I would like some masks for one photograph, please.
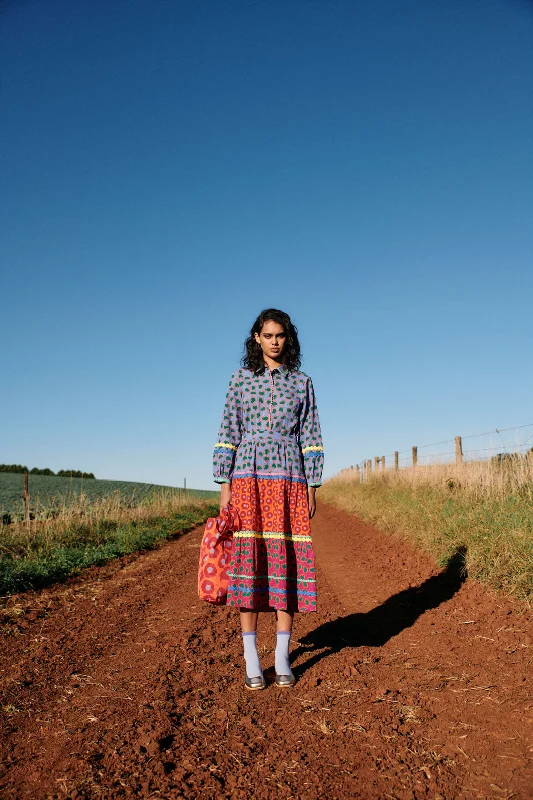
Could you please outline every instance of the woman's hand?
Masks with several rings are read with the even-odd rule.
[[[221,483],[220,500],[220,511],[231,503],[231,483]]]
[[[308,499],[309,515],[310,519],[313,517],[316,511],[316,487],[308,486]]]

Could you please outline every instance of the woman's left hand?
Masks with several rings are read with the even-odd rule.
[[[316,487],[308,486],[308,499],[309,517],[312,518],[316,511]]]

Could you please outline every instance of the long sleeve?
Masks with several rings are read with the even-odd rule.
[[[304,463],[304,469],[308,485],[317,487],[321,485],[324,457],[324,453],[318,411],[312,383],[310,377],[307,383],[305,399],[301,413],[300,426],[300,442]]]
[[[239,382],[239,375],[237,371],[231,378],[228,390],[217,442],[214,449],[213,462],[213,474],[215,482],[220,483],[230,482],[233,472],[236,452],[242,436],[242,421]]]

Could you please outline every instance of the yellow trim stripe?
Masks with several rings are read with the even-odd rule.
[[[302,449],[302,453],[313,451],[320,452],[322,452],[324,448],[321,446],[309,446]]]
[[[311,541],[311,536],[307,535],[278,532],[268,532],[246,531],[240,531],[233,533],[233,538],[255,538],[259,539],[263,538],[268,539],[283,539],[293,541]]]
[[[220,442],[215,445],[215,449],[220,448],[224,448],[237,451],[237,447],[229,443],[224,443]]]
[[[252,575],[247,575],[236,573],[232,573],[228,572],[227,574],[229,578],[239,579],[244,580],[262,580],[266,579],[271,580],[295,580],[299,583],[316,583],[316,579],[291,578],[263,575],[256,576]]]

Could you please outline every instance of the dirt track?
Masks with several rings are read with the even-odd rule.
[[[426,558],[353,518],[323,506],[312,524],[318,567],[319,613],[297,616],[291,649],[293,668],[299,682],[293,690],[279,690],[272,682],[274,636],[272,615],[261,616],[258,639],[269,686],[265,692],[249,693],[243,686],[243,665],[237,615],[232,609],[213,609],[197,600],[195,583],[200,529],[151,551],[95,569],[68,584],[7,601],[25,612],[5,615],[1,661],[3,766],[0,776],[1,798],[113,798],[117,797],[254,798],[533,798],[533,689],[531,684],[532,616],[451,571],[439,575]]]

